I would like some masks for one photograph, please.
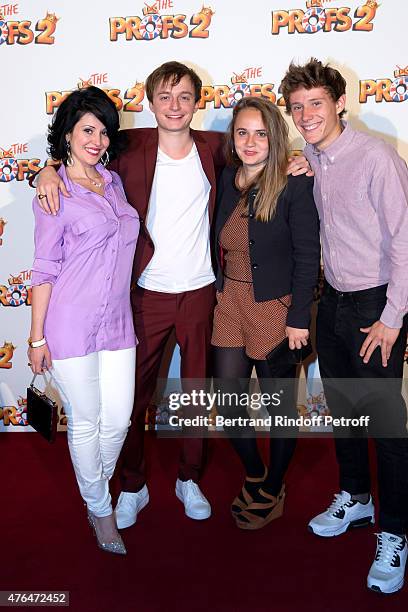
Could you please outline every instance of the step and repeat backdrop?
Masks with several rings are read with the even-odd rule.
[[[30,271],[33,255],[33,220],[31,204],[34,192],[28,185],[27,178],[45,164],[47,127],[60,103],[73,89],[93,84],[106,90],[121,112],[122,126],[128,128],[156,125],[144,92],[144,81],[152,70],[164,61],[177,60],[194,67],[203,80],[200,109],[194,117],[193,128],[224,131],[229,121],[232,107],[241,96],[252,95],[265,97],[283,107],[280,82],[291,59],[302,62],[312,56],[330,62],[342,72],[348,82],[347,99],[348,119],[355,128],[369,131],[391,143],[408,161],[408,54],[406,50],[407,13],[405,3],[398,0],[310,0],[212,0],[210,5],[197,0],[162,0],[146,3],[136,0],[86,2],[54,0],[23,0],[0,5],[1,117],[0,140],[0,431],[26,431],[26,388],[31,379],[26,355],[31,303]],[[326,413],[324,396],[316,376],[318,365],[314,362],[307,368],[310,382],[306,397],[299,399],[302,413]],[[302,149],[304,144],[291,125],[293,149]],[[177,375],[179,354],[176,349],[171,365],[171,376]],[[59,426],[65,425],[62,411]]]

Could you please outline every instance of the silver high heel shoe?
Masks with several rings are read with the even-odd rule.
[[[94,515],[88,510],[88,519],[89,523],[93,530],[97,540],[98,545],[103,551],[122,555],[126,555],[127,553],[124,543],[121,537],[118,532],[118,539],[109,542],[105,542],[101,540],[98,534],[96,526],[95,519]]]

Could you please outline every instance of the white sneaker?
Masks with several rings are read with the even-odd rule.
[[[313,518],[309,523],[308,529],[318,536],[327,537],[337,536],[345,532],[350,528],[366,526],[375,522],[374,515],[374,508],[371,496],[366,504],[361,503],[351,499],[351,495],[346,491],[342,491],[336,494],[333,501],[327,510]]]
[[[401,537],[384,531],[377,534],[377,546],[375,559],[370,569],[367,579],[367,586],[372,590],[386,594],[393,593],[401,589],[404,583],[404,574],[408,551],[407,541],[406,537]]]
[[[118,529],[122,529],[127,528],[136,523],[137,515],[149,502],[149,493],[146,485],[144,485],[142,489],[136,493],[130,492],[122,492],[119,497],[115,510],[116,523]]]
[[[183,481],[177,478],[175,490],[176,495],[181,502],[183,502],[185,509],[185,514],[190,518],[197,520],[201,520],[209,518],[211,515],[211,507],[208,501],[202,493],[198,485],[193,480]]]

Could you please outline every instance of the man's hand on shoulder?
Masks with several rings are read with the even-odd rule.
[[[289,161],[287,169],[287,175],[291,175],[296,176],[303,174],[310,177],[315,176],[311,168],[307,159],[302,155],[293,155],[289,157]]]
[[[376,321],[374,324],[366,328],[360,328],[360,331],[367,334],[367,336],[362,345],[360,351],[360,355],[363,359],[363,363],[368,363],[374,350],[379,346],[381,349],[382,363],[383,367],[386,367],[391,353],[392,348],[397,339],[401,329],[390,328],[380,321]]]
[[[71,197],[70,193],[68,192],[64,183],[53,166],[46,166],[39,174],[37,181],[36,192],[38,201],[40,206],[45,213],[55,215],[58,211],[60,207],[59,198],[59,191],[66,197]]]

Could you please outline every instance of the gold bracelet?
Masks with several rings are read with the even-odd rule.
[[[27,342],[31,348],[38,348],[45,345],[47,341],[46,341],[45,337],[37,341],[32,341],[31,337],[29,337]]]

